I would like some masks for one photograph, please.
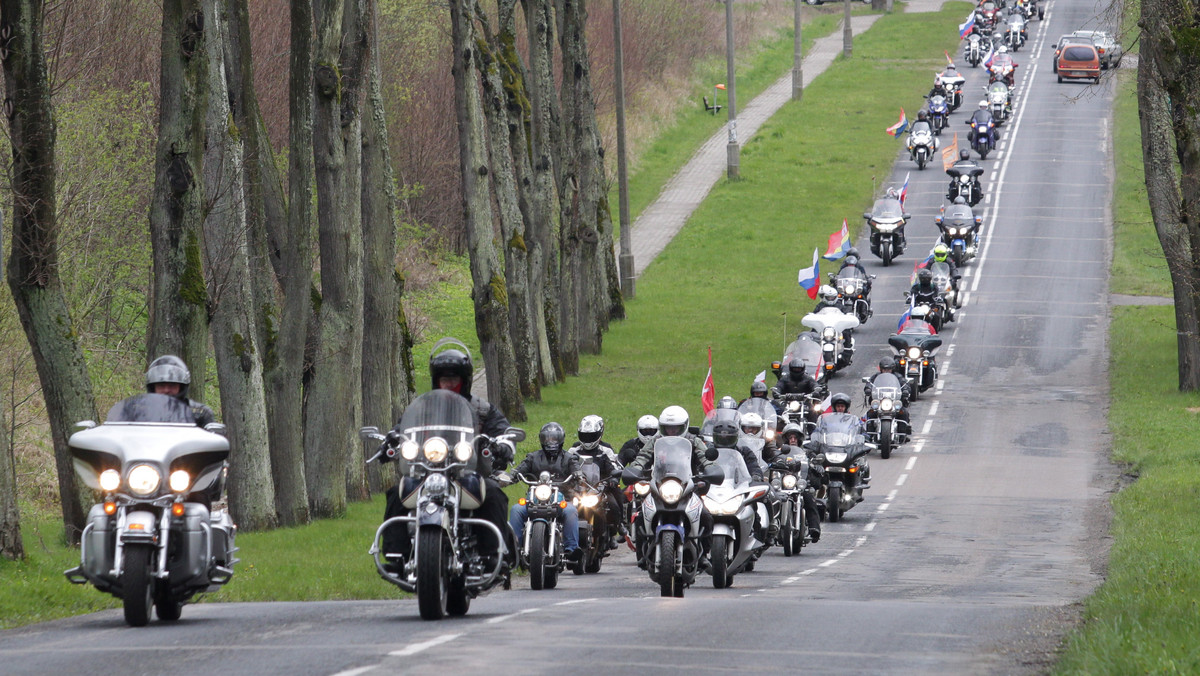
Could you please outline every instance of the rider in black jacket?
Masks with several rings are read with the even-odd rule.
[[[815,380],[807,374],[805,364],[796,357],[788,365],[786,373],[780,376],[775,386],[775,390],[780,394],[803,394],[807,395],[814,394],[818,391],[818,386]]]
[[[567,498],[563,511],[564,523],[564,546],[566,558],[570,561],[578,561],[582,553],[579,549],[578,534],[578,511],[570,499],[573,495],[572,488],[580,473],[581,460],[578,455],[563,449],[565,433],[561,425],[553,421],[543,426],[539,433],[540,449],[526,456],[513,472],[514,477],[522,475],[535,482],[542,472],[548,472],[552,482],[571,482],[559,488]],[[522,539],[528,510],[524,504],[514,504],[508,520],[518,544]]]
[[[825,482],[823,466],[809,462],[808,489],[802,495],[809,533],[812,543],[819,541],[821,533],[821,516],[815,496],[816,491]],[[770,453],[764,452],[764,461],[769,465],[777,459],[806,454],[811,458],[814,454],[807,451],[800,445],[803,437],[803,431],[797,423],[790,423],[784,427],[781,435],[782,443],[779,451]]]
[[[603,419],[597,415],[587,415],[581,421],[578,433],[578,441],[568,451],[576,454],[584,461],[590,461],[596,464],[599,471],[601,486],[606,497],[606,519],[611,539],[608,547],[613,550],[623,538],[625,530],[622,520],[623,506],[627,499],[615,481],[611,478],[618,466],[618,459],[611,446],[601,439],[605,425]]]
[[[643,415],[637,422],[638,435],[623,444],[618,454],[618,461],[622,467],[626,467],[635,460],[639,453],[649,440],[659,433],[659,425],[657,417],[650,415]]]

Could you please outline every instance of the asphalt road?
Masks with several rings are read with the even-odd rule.
[[[660,599],[656,588],[623,549],[598,575],[564,577],[557,590],[533,592],[521,577],[512,590],[477,598],[468,617],[432,623],[419,620],[414,601],[195,605],[185,608],[182,621],[130,630],[116,610],[0,633],[0,674],[281,674],[315,676],[402,673],[730,672],[891,673],[1018,673],[1044,671],[1080,600],[1101,581],[1112,470],[1107,463],[1107,279],[1111,184],[1111,85],[1058,84],[1050,70],[1049,42],[1087,23],[1100,9],[1088,0],[1052,0],[1045,21],[1032,24],[1030,45],[1019,53],[1017,117],[1004,131],[1000,151],[986,161],[985,246],[962,280],[969,294],[959,321],[946,327],[939,387],[912,407],[917,439],[885,460],[872,458],[873,488],[840,524],[826,524],[824,538],[793,559],[771,549],[753,572],[737,576],[731,589],[717,591],[706,577],[681,600]],[[892,176],[897,186],[911,170],[909,251],[886,270],[860,245],[875,280],[875,317],[859,331],[856,363],[833,381],[860,401],[858,377],[873,371],[900,314],[911,268],[937,237],[933,221],[948,179],[936,167],[922,171],[903,159]],[[967,68],[968,89],[982,85],[982,70]],[[952,116],[952,128],[965,129],[966,109]]]

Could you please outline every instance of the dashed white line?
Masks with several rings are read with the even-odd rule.
[[[905,471],[910,471],[914,468],[916,461],[916,457],[910,457],[905,467]]]
[[[928,414],[930,418],[936,415],[939,407],[940,403],[939,401],[934,401],[931,405]]]
[[[853,549],[849,549],[843,551],[838,554],[837,555],[838,558],[844,558],[848,556],[855,551]]]
[[[820,567],[827,567],[835,564],[840,560],[835,558],[836,559],[830,559],[817,565]]]
[[[946,357],[948,358],[952,356],[956,348],[956,344],[952,343],[947,346]]]
[[[890,501],[894,500],[898,492],[898,490],[893,490],[888,493],[888,494],[885,500]]]
[[[924,440],[918,440],[914,446],[914,453],[920,453],[923,449],[925,442]]]
[[[782,581],[782,584],[791,584],[797,581],[798,581],[799,577],[792,577],[786,579]]]
[[[898,486],[903,486],[906,481],[908,477],[908,474],[901,474],[898,478],[896,484]],[[915,457],[910,459],[915,460]]]
[[[873,531],[877,524],[873,521],[868,523],[864,527],[863,531],[869,532]]]
[[[376,669],[382,665],[372,665],[343,671],[335,674],[332,676],[358,676]]]
[[[576,604],[592,602],[598,600],[595,598],[583,598],[585,599],[580,599],[564,601],[553,604],[555,606],[564,606]]]
[[[865,536],[860,536],[856,541],[855,547],[861,547],[867,541],[867,537]]]
[[[412,644],[402,649],[389,652],[389,656],[409,656],[423,651],[441,644],[449,642],[461,636],[461,632],[454,634],[445,634],[423,642]]]
[[[883,503],[879,505],[878,505],[876,509],[877,512],[882,512],[887,510],[891,503]]]
[[[922,431],[922,435],[927,434],[930,432],[933,422],[932,420],[926,420],[923,426]]]
[[[540,609],[538,608],[531,608],[527,609],[521,610],[511,614],[488,619],[486,622],[490,624],[503,622],[517,617],[521,615],[536,612]]]
[[[944,381],[940,379],[939,379],[936,386],[936,393],[939,394],[941,393],[944,387]]]
[[[818,568],[812,568],[800,572],[799,575],[810,575],[818,571]]]

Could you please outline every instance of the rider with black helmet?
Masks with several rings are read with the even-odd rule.
[[[610,445],[602,439],[605,423],[601,416],[592,414],[582,418],[577,434],[578,440],[568,451],[580,457],[581,461],[589,461],[595,463],[600,474],[602,489],[606,496],[606,519],[611,538],[609,548],[616,548],[625,530],[622,522],[623,506],[626,496],[618,489],[617,482],[610,479],[616,469],[620,467],[617,456]]]
[[[561,425],[556,422],[550,422],[543,426],[539,433],[540,449],[527,455],[513,471],[513,476],[522,475],[535,478],[548,471],[553,482],[569,482],[579,475],[582,463],[579,455],[563,449],[565,433]],[[571,561],[578,561],[582,553],[579,549],[578,534],[578,512],[571,500],[573,496],[573,483],[560,487],[566,498],[564,512],[564,545],[566,558]],[[511,509],[509,521],[517,543],[521,542],[528,510],[524,504],[514,504]]]
[[[175,397],[187,403],[198,427],[203,427],[215,421],[215,415],[212,409],[206,405],[188,398],[188,391],[190,383],[190,371],[181,359],[172,355],[162,355],[151,362],[145,375],[146,392],[154,394],[162,394]]]
[[[917,276],[917,280],[911,288],[912,305],[927,304],[931,306],[935,305],[940,297],[940,293],[932,281],[932,272],[927,266],[918,270]]]
[[[815,380],[807,374],[804,362],[798,358],[793,358],[789,363],[786,369],[779,378],[774,389],[780,394],[797,394],[812,395],[818,391],[818,386]]]
[[[896,375],[901,384],[901,398],[900,407],[895,412],[896,418],[905,422],[903,428],[906,432],[912,428],[908,408],[912,388],[907,378]],[[872,375],[869,380],[864,386],[864,396],[870,404],[871,385],[884,373],[895,375],[896,363],[892,357],[886,356],[879,361],[877,373]],[[878,413],[869,405],[866,414],[866,419],[872,419],[878,417]]]
[[[818,542],[821,534],[821,518],[819,508],[815,498],[816,491],[825,481],[825,470],[819,464],[809,462],[808,489],[802,494],[809,535],[813,543]],[[783,429],[780,436],[781,444],[778,453],[769,449],[764,449],[763,458],[768,465],[777,458],[805,454],[810,458],[816,453],[808,451],[801,446],[804,433],[800,425],[796,423],[789,423]]]

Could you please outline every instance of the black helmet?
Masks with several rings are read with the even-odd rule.
[[[565,438],[565,432],[563,427],[557,422],[551,422],[544,425],[539,432],[539,439],[542,449],[556,452],[562,450]]]
[[[878,366],[879,371],[892,371],[896,365],[894,359],[891,357],[885,357],[880,360]]]
[[[439,389],[439,378],[446,376],[459,376],[462,381],[458,393],[465,397],[469,397],[472,383],[473,365],[469,351],[461,342],[454,338],[449,337],[439,340],[432,349],[429,364],[432,389]]]
[[[859,263],[859,257],[855,254],[847,254],[843,267],[850,266],[856,267]]]
[[[782,430],[781,435],[785,442],[788,443],[787,437],[793,434],[797,436],[797,440],[803,439],[804,433],[800,425],[796,423],[788,423]]]
[[[753,398],[766,398],[768,389],[765,382],[756,380],[752,384],[750,390],[750,396]]]
[[[969,160],[970,154],[968,150],[964,149],[959,151],[959,157],[960,161],[964,161]]]
[[[146,392],[153,393],[153,385],[160,383],[175,383],[180,385],[179,397],[186,399],[190,382],[190,372],[186,365],[180,358],[173,355],[163,355],[152,361],[145,375]]]
[[[713,428],[713,439],[714,445],[724,448],[731,448],[735,446],[739,438],[738,427],[732,420],[724,420],[716,423]]]
[[[918,271],[917,275],[918,281],[921,285],[926,285],[931,283],[932,277],[932,272],[927,268],[923,268]]]
[[[859,257],[859,253],[855,247],[852,247],[847,250],[846,256],[848,257],[855,257],[855,258]]]
[[[927,112],[924,110],[920,110],[917,115],[918,120],[923,121],[927,119]]]
[[[848,412],[851,404],[851,398],[847,395],[843,393],[839,393],[832,395],[830,403],[830,410],[836,410],[836,407],[839,403],[844,405],[847,412]]]
[[[804,375],[806,372],[806,367],[804,362],[796,356],[789,362],[788,369],[789,372],[792,376],[797,377]]]

